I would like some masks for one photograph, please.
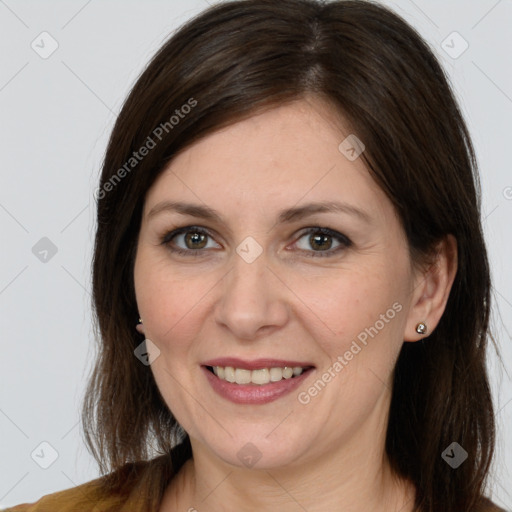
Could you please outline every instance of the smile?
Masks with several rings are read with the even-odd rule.
[[[275,367],[250,370],[241,368],[236,368],[229,366],[208,366],[207,368],[217,376],[218,378],[227,382],[239,384],[239,385],[248,384],[264,385],[273,382],[278,382],[284,379],[289,379],[301,375],[306,368],[298,366],[294,367]]]
[[[245,404],[262,405],[274,401],[291,393],[299,387],[316,369],[312,366],[293,366],[258,368],[250,370],[232,366],[202,365],[201,368],[209,384],[215,393],[231,402],[238,404]],[[226,379],[234,379],[232,382]]]

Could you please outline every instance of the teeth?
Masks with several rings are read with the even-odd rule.
[[[293,368],[289,367],[285,367],[282,372],[283,376],[283,378],[288,379],[292,377],[294,372]]]
[[[243,369],[235,369],[235,382],[238,384],[247,384],[251,382],[251,373],[249,370]]]
[[[275,382],[282,380],[283,376],[283,372],[282,368],[271,368],[269,374],[270,372],[269,378],[270,376],[270,381]]]
[[[248,376],[248,382],[241,382],[237,380],[237,384],[244,384],[250,382],[261,385],[266,384],[270,382],[270,373],[269,369],[259,369],[251,371],[247,370],[242,371],[247,372]]]
[[[232,383],[235,382],[235,372],[234,368],[230,367],[227,367],[223,370],[225,371],[225,375],[224,379],[227,381]]]
[[[251,384],[263,385],[272,382],[277,382],[283,379],[287,379],[301,375],[303,371],[303,367],[285,367],[281,368],[277,367],[252,370],[229,367],[214,366],[213,371],[216,376],[222,380],[225,380],[232,383],[243,384]]]

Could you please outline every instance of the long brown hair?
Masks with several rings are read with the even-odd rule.
[[[490,272],[482,231],[479,181],[476,160],[468,131],[444,71],[418,33],[394,12],[369,1],[265,0],[237,0],[213,6],[185,24],[158,51],[135,84],[118,117],[106,151],[97,197],[97,226],[93,262],[93,304],[98,332],[98,356],[83,403],[83,424],[86,443],[103,473],[115,472],[128,462],[147,460],[159,453],[170,463],[165,476],[152,482],[151,499],[158,504],[167,482],[191,455],[190,442],[162,398],[149,367],[140,363],[133,351],[145,339],[133,329],[138,317],[133,278],[133,266],[145,194],[160,173],[178,153],[209,133],[269,108],[312,95],[329,102],[350,125],[367,147],[362,156],[371,174],[394,204],[408,239],[412,261],[420,262],[446,234],[453,234],[458,244],[458,269],[443,317],[434,332],[422,342],[404,344],[396,365],[386,444],[387,454],[396,473],[411,480],[417,488],[416,509],[423,512],[472,511],[483,494],[494,451],[495,422],[486,366],[490,305]],[[454,441],[468,453],[468,460],[453,470],[440,455]],[[131,482],[125,476],[108,479],[109,491],[123,492]]]

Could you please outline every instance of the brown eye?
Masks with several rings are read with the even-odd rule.
[[[192,226],[181,228],[172,231],[165,235],[162,240],[162,244],[167,246],[172,251],[180,254],[198,256],[206,252],[202,249],[207,249],[208,239],[212,237],[205,229]]]
[[[350,247],[352,243],[346,236],[327,228],[312,228],[302,234],[299,240],[307,238],[305,246],[309,246],[300,248],[302,250],[314,254],[309,254],[309,256],[316,257],[330,256],[337,253],[346,248]],[[338,246],[332,249],[333,239],[338,241]]]
[[[190,231],[185,234],[184,238],[185,244],[188,248],[193,249],[200,249],[204,248],[206,244],[204,243],[207,237],[205,234],[193,231]]]
[[[319,250],[326,249],[330,249],[332,245],[332,239],[329,235],[319,234],[310,235],[309,242],[312,247]]]

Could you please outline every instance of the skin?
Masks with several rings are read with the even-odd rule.
[[[424,269],[411,263],[406,238],[390,201],[372,179],[360,157],[351,162],[337,147],[351,132],[334,110],[313,96],[266,111],[207,136],[177,156],[153,184],[146,197],[134,271],[137,302],[144,325],[137,328],[161,350],[150,367],[165,402],[191,438],[193,455],[167,488],[160,510],[255,511],[413,511],[414,487],[391,473],[384,447],[394,366],[403,342],[414,342],[432,333],[442,316],[456,270],[456,241],[449,236],[439,245],[437,264]],[[315,369],[296,391],[264,405],[234,404],[214,392],[199,366],[209,358],[231,356],[250,360],[265,357],[313,362]],[[308,390],[350,347],[354,339],[397,303],[402,307],[355,356],[306,404],[298,402],[298,394]],[[285,208],[326,200],[348,203],[368,214],[368,222],[348,213],[318,213],[289,224],[277,222],[278,213]],[[162,201],[181,201],[209,206],[221,213],[222,224],[165,210],[150,217],[151,210]],[[199,242],[179,234],[166,246],[161,240],[174,228],[197,225],[210,231],[210,236]],[[328,227],[353,241],[347,248],[334,236],[314,243],[305,228]],[[263,253],[249,264],[235,250],[248,235],[261,246]],[[247,468],[236,455],[250,441],[262,455],[255,465]],[[421,320],[428,325],[427,335],[417,334],[415,327]],[[171,252],[171,246],[190,251],[185,256]]]

